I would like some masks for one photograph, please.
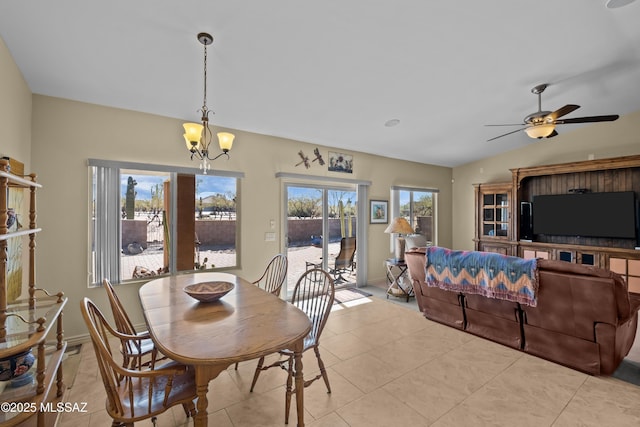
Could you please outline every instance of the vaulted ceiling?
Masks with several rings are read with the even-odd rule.
[[[335,0],[203,1],[116,0],[97,2],[82,0],[28,0],[0,2],[0,33],[33,93],[140,111],[197,122],[203,93],[203,47],[195,37],[200,31],[212,34],[215,40],[208,50],[208,107],[215,112],[211,124],[335,147],[445,166],[454,166],[537,142],[521,131],[487,143],[490,138],[517,128],[489,127],[485,124],[521,123],[524,117],[538,109],[537,98],[530,90],[541,82],[550,84],[542,96],[542,110],[554,110],[568,103],[582,106],[566,118],[607,114],[626,114],[640,110],[640,1],[610,10],[606,0],[508,0],[439,2],[419,0]],[[562,143],[562,135],[584,125],[560,125],[556,143]],[[396,126],[384,126],[390,119],[399,121]],[[614,127],[616,122],[588,125]]]

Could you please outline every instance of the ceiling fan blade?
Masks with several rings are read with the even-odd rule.
[[[570,113],[576,110],[581,107],[579,105],[569,104],[568,104],[549,114],[545,117],[545,121],[554,121],[558,118]],[[551,120],[546,120],[549,119]]]
[[[526,128],[523,128],[519,129],[503,134],[487,140],[487,142],[489,142],[502,137],[515,133],[521,131]]]
[[[557,136],[558,134],[556,130],[554,130],[551,134],[546,137],[547,138],[551,138]]]
[[[603,115],[601,116],[594,116],[574,118],[559,120],[556,121],[556,124],[562,124],[583,123],[599,122],[614,121],[619,118],[619,115]]]

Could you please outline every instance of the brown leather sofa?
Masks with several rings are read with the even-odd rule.
[[[621,276],[603,269],[560,261],[538,260],[538,281],[537,307],[533,307],[515,302],[491,298],[480,295],[445,290],[425,284],[426,248],[414,248],[404,253],[419,308],[426,318],[448,325],[557,363],[594,375],[611,375],[628,353],[635,339],[640,303],[640,295],[628,292],[627,286]]]

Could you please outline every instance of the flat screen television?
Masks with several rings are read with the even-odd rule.
[[[549,195],[533,196],[532,211],[533,234],[613,238],[636,238],[636,205],[634,191],[613,192]]]

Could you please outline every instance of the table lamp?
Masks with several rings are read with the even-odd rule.
[[[396,217],[385,230],[385,233],[394,233],[398,234],[395,243],[395,259],[399,261],[405,260],[404,259],[405,241],[402,235],[406,234],[410,234],[415,233],[406,219],[402,217]]]

